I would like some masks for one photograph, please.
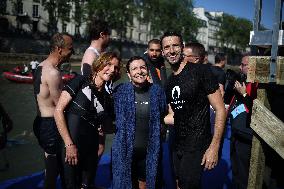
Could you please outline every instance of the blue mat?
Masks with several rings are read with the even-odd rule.
[[[230,158],[230,143],[229,139],[230,135],[230,127],[227,127],[227,130],[225,134],[221,158],[217,166],[213,170],[209,171],[205,171],[202,178],[202,189],[227,189],[231,188],[232,184],[232,176]],[[43,189],[43,184],[44,172],[40,172],[31,175],[8,180],[0,183],[0,189],[36,189]],[[98,169],[95,181],[96,186],[106,188],[111,188],[111,179],[110,154],[104,154],[101,159],[99,163]],[[175,189],[175,182],[170,164],[169,165],[170,159],[169,147],[168,143],[163,143],[163,169],[163,174],[165,185],[164,189]],[[57,188],[60,188],[60,182],[58,178]]]

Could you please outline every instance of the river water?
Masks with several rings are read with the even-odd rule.
[[[43,151],[39,146],[33,132],[32,126],[36,113],[36,106],[33,94],[33,85],[29,84],[20,84],[11,82],[2,77],[3,71],[11,69],[17,65],[5,64],[0,64],[0,102],[6,110],[13,121],[14,127],[12,131],[8,135],[8,143],[5,149],[0,151],[0,182],[12,178],[29,175],[36,172],[44,170],[43,155]],[[108,135],[107,137],[105,153],[109,153],[113,135]],[[79,72],[79,66],[72,66],[72,70]],[[126,74],[123,74],[120,82],[126,80]]]

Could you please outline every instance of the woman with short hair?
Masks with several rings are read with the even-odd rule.
[[[166,108],[166,99],[163,89],[158,85],[149,83],[147,79],[148,75],[148,69],[144,59],[141,57],[134,56],[126,63],[127,74],[131,82],[119,85],[114,92],[114,96],[116,120],[116,133],[113,141],[112,154],[113,189],[129,189],[133,188],[150,189],[159,188],[160,181],[159,177],[160,173],[158,166],[160,164],[161,134],[161,124],[165,114]]]

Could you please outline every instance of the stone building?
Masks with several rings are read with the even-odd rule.
[[[2,20],[6,20],[5,23],[8,21],[8,25],[6,29],[11,28],[25,32],[30,33],[38,33],[36,32],[46,33],[48,30],[47,26],[49,22],[48,16],[48,12],[44,8],[41,0],[1,0],[0,7],[0,16]],[[150,33],[150,24],[146,23],[140,23],[138,19],[134,17],[133,25],[127,29],[126,38],[121,41],[130,41],[139,44],[147,44],[148,41],[154,37]],[[59,19],[57,23],[57,27],[59,32],[67,32],[73,35],[79,34],[84,37],[86,34],[86,30],[87,24],[83,22],[80,26],[76,25],[74,18],[75,6],[73,2],[68,5],[71,6],[70,14],[70,18],[71,18],[69,22],[63,22]],[[118,38],[117,32],[112,29],[111,36],[114,40]]]

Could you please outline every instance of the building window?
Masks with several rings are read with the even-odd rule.
[[[141,33],[139,33],[138,36],[138,41],[141,41]]]
[[[33,5],[33,11],[32,16],[35,17],[39,17],[38,11],[39,5]]]
[[[66,32],[67,30],[67,24],[64,23],[62,27],[62,32]]]
[[[23,14],[23,3],[22,2],[18,2],[17,7],[17,13],[19,14]]]

